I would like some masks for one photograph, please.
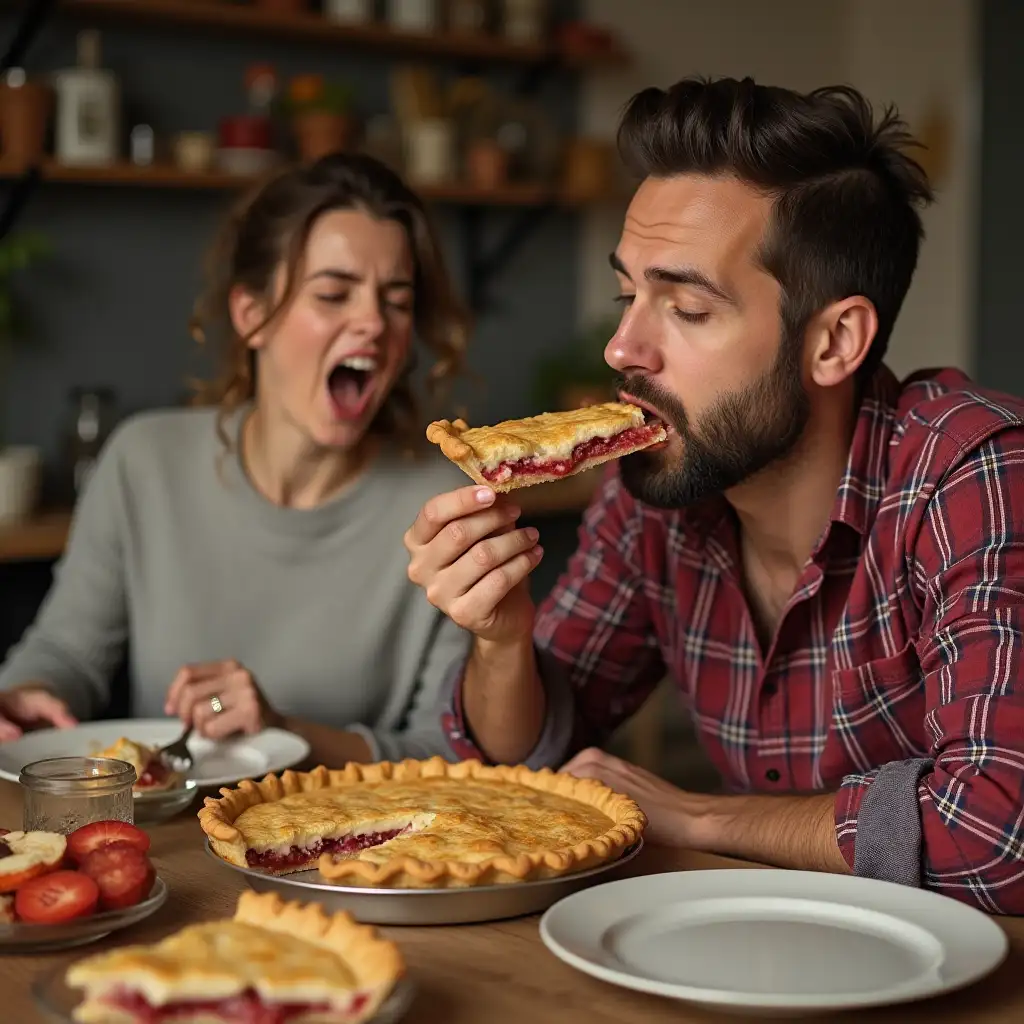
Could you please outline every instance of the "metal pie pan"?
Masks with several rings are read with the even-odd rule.
[[[642,838],[615,861],[574,874],[530,882],[450,889],[393,889],[358,887],[331,883],[313,869],[282,876],[269,875],[260,871],[231,864],[214,853],[207,839],[205,845],[206,853],[221,865],[244,876],[248,885],[257,892],[277,892],[285,899],[319,903],[328,911],[346,910],[362,922],[383,925],[444,925],[478,923],[540,913],[568,895],[596,884],[613,880],[640,851],[643,844]]]

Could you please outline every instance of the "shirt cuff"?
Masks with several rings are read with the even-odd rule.
[[[559,768],[567,758],[572,737],[574,717],[574,704],[571,686],[554,661],[542,652],[537,652],[538,672],[545,694],[545,719],[537,744],[521,763],[534,770],[546,767]],[[491,763],[473,740],[464,714],[462,689],[467,660],[457,665],[446,685],[442,725],[452,752],[460,759],[476,759]]]
[[[920,779],[932,769],[934,762],[927,757],[887,763],[871,773],[845,777],[836,798],[835,813],[837,841],[845,859],[856,875],[916,887],[922,884],[923,843],[918,790]]]

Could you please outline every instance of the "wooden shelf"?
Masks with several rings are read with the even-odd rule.
[[[254,183],[256,178],[217,171],[189,172],[170,165],[138,166],[126,163],[95,167],[79,167],[65,166],[48,160],[40,167],[42,180],[48,182],[85,185],[163,188],[201,191],[240,190]],[[553,186],[525,183],[510,184],[498,189],[483,190],[456,182],[450,184],[434,186],[417,186],[415,191],[428,201],[462,205],[531,207],[552,204],[569,207],[592,205],[600,200],[593,197],[574,197]],[[0,180],[19,176],[20,170],[0,162]]]
[[[70,512],[50,512],[38,516],[24,523],[0,526],[0,562],[55,559],[61,555],[65,546],[71,520]]]
[[[0,563],[56,559],[62,555],[66,544],[72,516],[69,511],[54,511],[41,514],[25,522],[11,525],[0,525]],[[537,487],[527,488],[515,493],[512,498],[522,508],[524,517],[579,514],[586,508],[601,482],[601,471],[592,471],[569,479]]]
[[[468,36],[449,33],[422,34],[399,31],[378,23],[361,26],[338,25],[316,12],[302,13],[276,12],[241,3],[216,0],[63,0],[62,10],[91,18],[207,29],[236,35],[240,33],[328,45],[367,48],[399,54],[487,62],[538,64],[552,61],[575,68],[623,66],[628,61],[622,51],[601,52],[577,56],[563,55],[553,43],[529,45],[511,43],[497,36]]]

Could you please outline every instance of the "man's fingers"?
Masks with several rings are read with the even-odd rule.
[[[536,547],[539,535],[535,528],[529,527],[487,537],[478,542],[457,560],[443,576],[442,585],[450,601],[467,593],[493,571],[498,569],[516,557]]]
[[[480,541],[490,536],[508,531],[510,527],[514,529],[514,523],[521,511],[515,506],[500,506],[449,522],[430,544],[415,550],[409,564],[408,576],[412,581],[426,588],[442,573],[455,563]]]
[[[447,615],[458,625],[472,632],[485,631],[494,623],[496,606],[523,581],[541,561],[543,549],[535,545],[528,551],[515,557],[487,574],[466,593],[449,604]]]
[[[436,496],[428,501],[421,509],[415,521],[405,535],[406,548],[411,551],[430,542],[450,522],[490,507],[495,503],[496,495],[490,488],[474,485]]]

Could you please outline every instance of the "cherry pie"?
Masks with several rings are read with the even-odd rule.
[[[198,817],[214,852],[231,863],[277,875],[318,867],[321,876],[359,886],[394,888],[442,888],[518,882],[567,874],[613,860],[639,839],[647,822],[637,803],[596,781],[522,767],[486,766],[475,760],[451,764],[436,756],[430,760],[368,765],[349,764],[342,770],[287,771],[279,778],[270,774],[258,782],[246,780],[235,789],[221,789],[221,798],[207,797]]]
[[[440,446],[442,453],[475,481],[500,492],[564,478],[593,468],[605,462],[642,450],[667,438],[664,424],[656,420],[646,421],[644,411],[633,404],[610,402],[559,413],[545,413],[529,418],[505,421],[495,426],[469,428],[463,420],[433,422],[426,431],[427,440]]]
[[[70,988],[83,990],[83,999],[73,1015],[82,1024],[358,1024],[374,1015],[405,970],[399,947],[343,912],[328,916],[319,905],[284,902],[278,894],[248,892],[239,897],[234,918],[191,925],[153,945],[116,948],[78,961],[67,971],[66,982]]]
[[[182,780],[181,774],[174,771],[161,758],[158,750],[122,737],[109,747],[98,752],[95,756],[120,760],[132,765],[136,772],[136,781],[133,787],[135,792],[142,793],[168,789],[177,786]]]

